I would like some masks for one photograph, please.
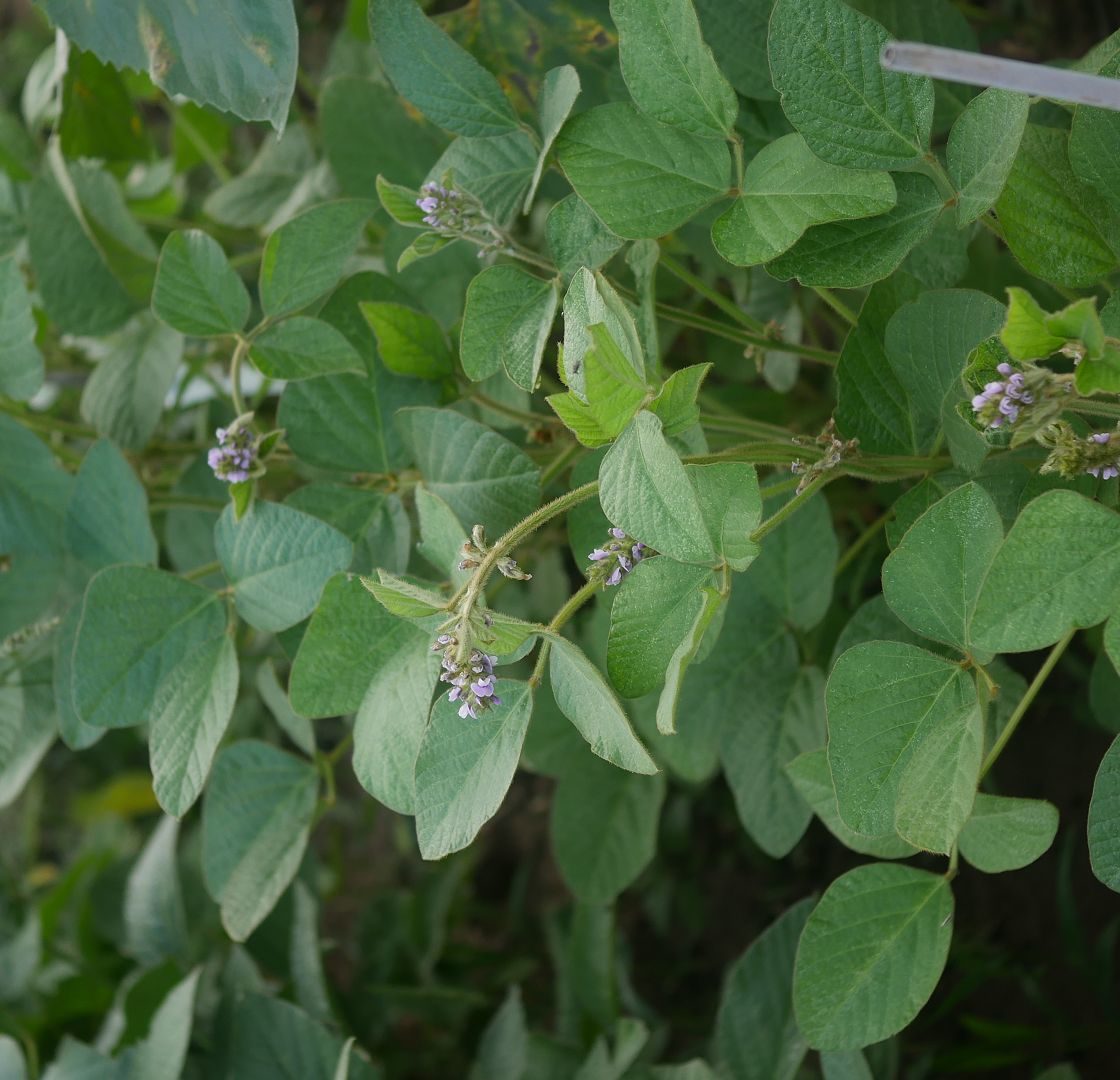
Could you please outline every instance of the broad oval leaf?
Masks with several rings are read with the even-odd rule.
[[[1088,844],[1093,873],[1103,884],[1120,893],[1120,738],[1116,738],[1102,759],[1094,782],[1088,817]]]
[[[954,124],[949,136],[947,150],[948,173],[958,191],[957,220],[962,227],[977,219],[994,205],[1002,191],[1015,159],[1028,118],[1030,98],[1026,95],[990,87],[971,100]]]
[[[17,262],[14,256],[0,259],[0,394],[19,400],[31,399],[43,383],[45,368],[43,357],[35,343],[36,329],[31,300]]]
[[[1044,800],[1005,797],[979,793],[972,812],[959,838],[960,855],[971,865],[986,873],[998,873],[1020,869],[1033,863],[1049,849],[1057,832],[1059,817],[1057,807]]]
[[[297,316],[268,327],[252,340],[249,356],[254,365],[267,377],[289,381],[342,373],[366,374],[363,360],[344,335],[329,324],[319,319]]]
[[[184,334],[203,337],[238,333],[244,326],[250,314],[250,297],[244,284],[232,267],[218,242],[201,230],[193,229],[169,233],[160,254],[152,295],[152,310],[161,321]]]

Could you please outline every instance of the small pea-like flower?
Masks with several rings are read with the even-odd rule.
[[[1050,448],[1050,455],[1039,471],[1045,473],[1055,473],[1068,478],[1086,474],[1102,480],[1113,479],[1120,475],[1120,438],[1117,432],[1098,432],[1082,438],[1065,421],[1056,421],[1038,435],[1039,442]]]
[[[1110,462],[1097,463],[1086,467],[1085,472],[1100,479],[1108,480],[1120,476],[1120,451],[1118,451]],[[1105,446],[1110,445],[1112,438],[1111,432],[1090,434],[1088,441],[1096,445]]]
[[[207,456],[208,464],[218,479],[228,483],[240,483],[249,479],[257,464],[259,448],[259,439],[246,427],[236,421],[228,428],[219,428],[215,431],[219,446],[211,448]]]
[[[595,548],[588,556],[593,565],[587,569],[588,579],[600,579],[605,586],[617,586],[639,561],[656,553],[650,550],[646,544],[629,536],[624,530],[613,526],[609,531],[611,539],[602,547]]]
[[[448,701],[459,704],[458,715],[462,718],[478,719],[480,714],[490,708],[501,705],[501,699],[496,693],[494,669],[498,657],[473,649],[465,661],[461,661],[456,657],[458,639],[451,635],[441,633],[432,645],[432,652],[444,652],[440,681],[449,684]]]
[[[1006,424],[1013,424],[1018,421],[1023,410],[1035,403],[1035,397],[1028,385],[1026,375],[1022,372],[1015,371],[1010,364],[1003,362],[998,365],[996,370],[1005,379],[989,381],[981,392],[974,396],[971,403],[974,413],[990,428],[998,428]]]
[[[437,231],[454,233],[463,231],[471,225],[477,209],[465,193],[440,183],[428,182],[420,188],[420,196],[416,201],[417,207],[424,212],[423,222]]]

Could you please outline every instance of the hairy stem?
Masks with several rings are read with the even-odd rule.
[[[568,599],[558,611],[545,629],[550,633],[557,633],[587,601],[591,599],[601,587],[599,582],[588,581]],[[549,638],[543,637],[540,650],[529,681],[530,686],[535,687],[540,685],[551,648]]]
[[[241,416],[247,411],[240,387],[240,368],[249,347],[249,339],[238,334],[237,344],[232,356],[229,370],[230,386],[230,394],[234,410],[236,416]]]
[[[739,306],[690,271],[672,255],[662,251],[660,265],[723,311],[740,324],[764,336],[767,328],[764,323],[741,310]]]

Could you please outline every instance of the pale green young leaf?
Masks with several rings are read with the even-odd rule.
[[[805,285],[852,288],[870,284],[888,276],[896,269],[911,249],[930,235],[943,208],[943,199],[933,182],[924,175],[903,173],[896,176],[897,203],[887,214],[814,226],[790,249],[767,265],[768,272],[783,280],[795,278]]]
[[[825,739],[824,678],[816,668],[805,668],[798,672],[760,680],[742,715],[724,724],[720,748],[724,776],[732,792],[740,822],[755,842],[772,858],[781,858],[792,850],[808,827],[813,812],[785,772],[786,765],[798,756],[822,746]]]
[[[661,420],[663,433],[670,437],[680,434],[699,421],[700,413],[697,398],[701,385],[712,365],[706,363],[693,365],[675,371],[666,379],[656,397],[648,406],[649,410]]]
[[[847,168],[824,161],[812,152],[801,135],[791,134],[775,140],[758,153],[746,167],[740,197],[712,226],[712,241],[722,256],[735,265],[748,266],[770,261],[793,246],[808,227],[834,221],[868,217],[887,213],[898,201],[894,183],[888,173]]]
[[[270,912],[295,875],[307,843],[318,790],[318,773],[312,765],[267,744],[247,739],[225,749],[216,760],[202,806],[202,864],[207,890],[220,907],[223,927],[234,941],[244,941]]]
[[[151,720],[154,697],[164,676],[189,656],[197,646],[224,633],[227,619],[218,595],[200,586],[153,567],[111,566],[94,575],[86,590],[73,651],[72,696],[77,718],[98,727],[124,727]]]
[[[1027,122],[1031,99],[1025,94],[990,88],[971,100],[954,124],[949,136],[947,150],[948,173],[958,191],[957,221],[962,228],[987,212],[997,201],[1013,165]]]
[[[981,586],[972,621],[972,641],[975,648],[994,653],[1028,651],[1050,646],[1071,628],[1093,626],[1108,617],[1120,601],[1120,516],[1114,511],[1070,490],[1053,490],[1030,501],[1010,529]]]
[[[415,809],[417,836],[420,852],[424,859],[439,859],[472,843],[483,825],[498,811],[516,771],[532,708],[533,692],[527,683],[501,679],[495,683],[501,702],[482,713],[477,721],[459,717],[459,704],[441,695],[434,705],[415,765]]]
[[[538,102],[538,121],[542,142],[536,165],[523,206],[523,212],[528,215],[554,141],[571,111],[581,90],[579,75],[573,66],[567,64],[549,70],[542,79]]]
[[[575,190],[612,232],[627,239],[657,238],[679,227],[714,200],[727,192],[730,183],[731,159],[726,143],[662,124],[621,102],[599,106],[568,121],[556,142],[559,165]]]
[[[600,467],[600,501],[607,516],[614,524],[661,553],[682,562],[712,565],[718,560],[708,534],[703,511],[683,464],[662,435],[660,421],[651,413],[644,411],[639,413],[606,454]]]
[[[1055,837],[1059,822],[1058,809],[1046,800],[1007,797],[978,793],[972,812],[959,837],[960,854],[969,863],[985,873],[998,873],[1020,869],[1033,863],[1049,849]]]
[[[237,655],[232,638],[226,633],[201,644],[172,670],[160,683],[154,699],[149,737],[149,749],[154,792],[164,812],[180,819],[194,803],[206,782],[215,753],[227,729],[237,697],[239,678]]]
[[[983,580],[1003,540],[1003,525],[992,499],[979,484],[971,483],[955,489],[925,512],[912,526],[882,566],[883,593],[892,610],[917,634],[952,645],[964,652],[969,651],[971,615]]]
[[[878,60],[889,35],[881,25],[836,0],[777,0],[769,24],[768,52],[772,76],[786,114],[816,155],[837,165],[865,169],[909,167],[927,151],[935,97],[930,79],[886,71]]]
[[[832,883],[808,919],[799,944],[792,994],[798,1026],[812,1047],[822,1050],[854,1050],[885,1039],[908,1025],[932,995],[944,967],[952,934],[953,896],[946,876],[893,864],[870,864],[853,869]]]
[[[375,204],[366,200],[349,199],[324,202],[301,212],[271,233],[266,242],[261,263],[259,284],[260,302],[266,316],[274,319],[301,309],[333,288],[342,277],[347,262],[355,250],[367,220],[373,212]]]
[[[815,902],[811,898],[798,902],[786,911],[759,936],[728,970],[723,987],[716,1019],[714,1042],[718,1075],[724,1080],[793,1080],[800,1068],[808,1047],[793,1014],[792,988],[795,958],[799,939]]]
[[[651,558],[642,561],[629,573],[617,591],[611,611],[611,622],[607,645],[607,670],[612,683],[624,698],[638,698],[658,690],[663,684],[669,663],[675,651],[689,633],[704,605],[703,588],[713,580],[712,572],[706,567],[685,565],[666,558]]]
[[[250,313],[250,298],[244,283],[232,267],[218,242],[200,229],[171,232],[165,241],[159,257],[151,301],[154,314],[170,327],[185,334],[202,337],[234,334],[243,329]]]
[[[158,546],[150,524],[146,491],[122,454],[108,440],[99,440],[88,450],[75,479],[66,515],[65,534],[68,548],[89,573],[113,564],[128,563],[153,565],[157,562]]]
[[[864,835],[853,830],[840,818],[826,747],[820,748],[800,755],[784,766],[794,786],[833,836],[851,850],[880,859],[904,858],[916,853],[917,849],[900,838],[893,831],[877,836]]]
[[[666,789],[663,775],[638,775],[592,760],[561,778],[553,798],[550,823],[553,853],[564,881],[579,900],[590,905],[610,903],[637,878],[655,855],[658,823]]]
[[[419,644],[427,646],[429,636],[415,624],[392,615],[369,594],[358,579],[347,574],[339,574],[328,581],[301,642],[292,667],[289,691],[292,705],[298,713],[311,719],[354,713],[361,704],[372,679],[382,671],[393,666],[397,653]]]
[[[1117,267],[1120,241],[1112,207],[1104,197],[1076,177],[1069,164],[1066,133],[1058,129],[1028,123],[1006,184],[995,208],[1011,252],[1028,271],[1048,281],[1070,287],[1090,286]]]
[[[31,301],[15,256],[0,259],[0,394],[19,400],[31,399],[42,385],[45,369],[43,357],[35,343],[36,328]]]
[[[361,357],[342,333],[321,319],[297,316],[268,327],[252,341],[249,357],[260,372],[270,379],[296,380],[343,373],[366,374],[366,369]]]
[[[1100,881],[1115,891],[1120,892],[1120,737],[1112,742],[1101,761],[1094,782],[1088,817],[1088,845],[1093,873]]]
[[[481,136],[497,135],[517,129],[519,123],[516,114],[496,79],[424,14],[415,0],[372,0],[369,6],[370,30],[386,73],[398,92],[438,126],[462,135]]]
[[[451,374],[453,369],[452,356],[442,329],[431,316],[399,303],[382,301],[360,303],[360,310],[375,334],[379,356],[389,370],[399,375],[431,379],[438,379]]]
[[[565,281],[583,267],[593,272],[607,262],[622,246],[624,241],[609,230],[584,201],[573,192],[555,204],[549,212],[545,225],[546,240],[559,274]]]
[[[828,760],[836,790],[838,810],[845,823],[856,831],[873,837],[888,833],[894,828],[900,784],[909,763],[931,730],[968,730],[979,707],[974,683],[961,667],[913,645],[880,641],[854,646],[837,659],[829,679],[826,694],[829,736]],[[911,804],[927,793],[923,787],[918,795],[911,794]]]
[[[573,392],[549,395],[546,400],[558,417],[582,445],[591,448],[603,446],[612,441],[613,435],[598,420],[589,404],[583,401]],[[629,416],[624,416],[622,420],[623,428],[633,414],[632,409]]]
[[[615,344],[627,358],[639,379],[644,378],[645,364],[641,342],[631,310],[604,276],[582,267],[573,277],[563,299],[564,338],[561,359],[561,377],[579,399],[586,399],[584,361],[594,344],[591,327],[601,323]]]
[[[699,135],[723,139],[731,135],[738,112],[738,101],[734,91],[720,71],[711,50],[705,42],[691,0],[611,0],[611,16],[619,32],[619,60],[626,85],[638,109],[654,119]]]
[[[429,490],[444,500],[468,529],[482,523],[492,537],[502,534],[535,509],[540,499],[539,469],[525,453],[503,437],[481,424],[453,411],[422,408],[406,408],[397,413],[397,423]]]
[[[27,1080],[28,1075],[24,1056],[19,1044],[11,1035],[0,1035],[0,1074],[11,1080]]]
[[[376,178],[375,189],[382,207],[395,222],[402,225],[419,228],[424,227],[424,213],[417,204],[419,195],[418,191],[389,181],[379,174]]]
[[[473,381],[480,381],[504,368],[515,384],[531,392],[535,387],[559,300],[556,281],[544,281],[514,266],[499,265],[489,267],[473,279],[468,289],[461,333],[460,352],[464,370]]]
[[[215,545],[221,565],[233,587],[235,604],[241,617],[258,629],[272,632],[283,630],[307,617],[314,609],[330,576],[347,569],[353,554],[352,544],[345,536],[321,520],[282,504],[260,501],[238,522],[231,507],[224,511],[215,528]]]
[[[595,754],[622,770],[646,774],[657,773],[657,767],[635,734],[629,720],[615,696],[598,670],[579,648],[565,639],[554,636],[551,640],[550,673],[554,696],[558,706],[582,735]]]
[[[129,873],[125,888],[123,910],[126,951],[144,966],[154,966],[170,958],[181,959],[187,954],[188,942],[186,918],[176,858],[179,823],[172,817],[163,817],[151,833]]]
[[[378,569],[378,578],[360,577],[363,586],[392,614],[408,618],[421,618],[443,612],[447,604],[444,597],[385,571]]]
[[[686,472],[697,498],[714,551],[735,571],[744,571],[762,550],[758,543],[749,538],[760,522],[762,515],[762,501],[754,465],[737,462],[718,462],[706,465],[686,464]],[[825,539],[824,548],[826,563],[829,558],[830,545]]]
[[[431,651],[429,637],[410,624],[395,620],[396,625],[389,633],[400,633],[396,627],[406,627],[410,632],[396,643],[380,642],[380,649],[389,656],[374,672],[357,710],[354,725],[353,769],[362,787],[376,799],[397,813],[413,815],[416,811],[415,788],[415,768],[427,726],[440,666],[438,655]]]

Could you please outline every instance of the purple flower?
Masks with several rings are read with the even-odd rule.
[[[448,701],[461,703],[457,714],[462,718],[470,717],[477,719],[481,712],[501,704],[501,700],[495,692],[495,678],[493,672],[497,657],[473,649],[466,661],[460,661],[457,656],[458,641],[451,635],[441,633],[433,647],[434,651],[443,650],[440,681],[449,684]]]
[[[228,483],[239,483],[248,480],[257,460],[258,441],[252,432],[235,424],[228,429],[220,428],[215,432],[219,445],[210,449],[207,455],[208,464],[218,479]]]
[[[982,390],[971,399],[973,412],[991,428],[999,428],[1006,423],[1013,424],[1020,418],[1023,407],[1034,404],[1035,397],[1026,387],[1026,378],[1023,373],[1014,371],[1010,364],[1003,362],[995,369],[1006,379],[989,381]]]
[[[1089,440],[1100,445],[1108,444],[1111,439],[1111,433],[1106,432],[1102,433],[1096,433],[1089,436]]]
[[[462,195],[458,191],[433,182],[427,182],[420,188],[420,198],[415,200],[416,206],[424,212],[423,221],[432,228],[442,231],[460,231],[466,222],[467,210]]]
[[[605,586],[618,585],[639,561],[653,554],[646,544],[629,536],[624,529],[612,526],[609,530],[610,539],[601,547],[595,548],[588,557],[593,565],[587,569],[588,576],[596,580],[601,580]]]

